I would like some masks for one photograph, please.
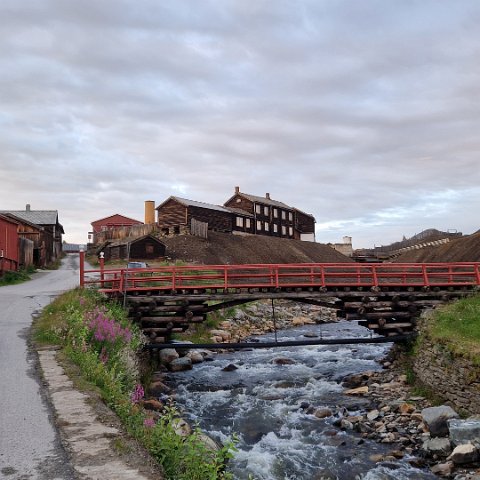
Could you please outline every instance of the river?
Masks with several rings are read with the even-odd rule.
[[[382,368],[378,362],[388,351],[390,344],[362,344],[358,345],[336,345],[247,350],[215,355],[213,361],[195,365],[192,370],[171,375],[170,380],[177,392],[176,401],[186,419],[199,425],[210,436],[221,442],[235,434],[238,436],[238,452],[228,466],[235,479],[276,480],[380,480],[435,479],[431,473],[411,467],[406,458],[395,462],[374,463],[369,457],[374,453],[385,454],[393,447],[363,439],[357,434],[334,427],[335,415],[322,420],[307,412],[307,406],[326,407],[336,412],[345,408],[352,416],[367,409],[367,401],[361,398],[344,395],[341,381],[347,375]],[[370,336],[371,332],[353,322],[339,322],[327,324],[299,327],[279,332],[278,341],[297,339],[312,335],[320,335],[324,338]],[[260,341],[274,340],[273,334],[256,337]],[[232,371],[222,370],[229,365],[238,367]]]

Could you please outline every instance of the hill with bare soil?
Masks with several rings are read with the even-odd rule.
[[[186,235],[161,238],[167,248],[167,256],[173,260],[181,260],[189,263],[212,264],[303,263],[352,262],[352,260],[324,244],[277,238],[257,235],[243,236],[214,232],[208,232],[208,239]]]
[[[480,233],[476,233],[471,235],[452,240],[448,243],[442,245],[426,247],[418,250],[412,250],[405,253],[395,259],[394,262],[447,262],[480,261]]]

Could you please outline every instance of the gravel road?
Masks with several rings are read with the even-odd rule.
[[[46,397],[44,386],[40,382],[38,374],[38,357],[28,348],[27,339],[33,315],[50,303],[57,295],[78,285],[79,277],[78,255],[71,254],[63,259],[61,269],[54,271],[45,271],[34,274],[32,280],[22,284],[0,288],[0,478],[12,480],[42,480],[71,479],[75,477],[52,420],[52,413]]]

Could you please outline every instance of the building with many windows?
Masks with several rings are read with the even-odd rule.
[[[315,241],[315,218],[311,215],[273,199],[267,193],[265,197],[261,197],[241,192],[237,186],[234,194],[223,206],[194,201],[173,196],[166,200],[157,207],[157,225],[161,232],[166,235],[191,232],[192,221],[207,224],[209,230],[240,234],[263,235],[309,241]]]

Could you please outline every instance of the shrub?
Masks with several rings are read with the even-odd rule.
[[[118,304],[109,302],[96,291],[77,289],[66,293],[45,308],[35,327],[36,341],[60,344],[67,356],[79,366],[84,378],[98,387],[104,400],[117,414],[128,431],[145,445],[164,468],[167,480],[209,480],[232,479],[231,475],[224,471],[225,463],[233,455],[234,443],[229,441],[221,450],[209,450],[201,438],[201,432],[197,429],[186,438],[176,434],[174,426],[178,413],[171,404],[161,414],[144,411],[141,405],[144,395],[144,389],[140,381],[140,369],[137,355],[143,346],[144,336],[136,325],[130,323],[123,309]]]

